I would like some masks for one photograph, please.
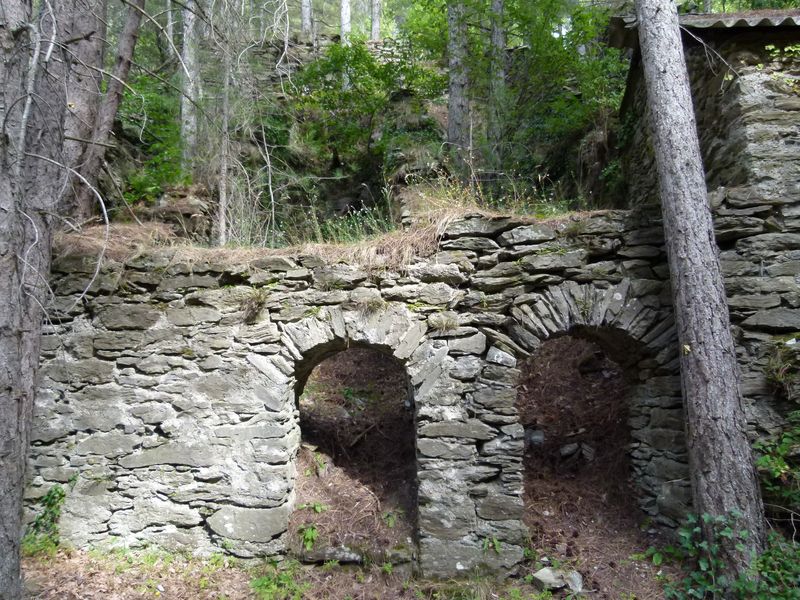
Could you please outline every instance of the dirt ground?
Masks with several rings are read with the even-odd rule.
[[[299,401],[303,442],[298,458],[297,507],[290,521],[290,546],[296,558],[279,570],[269,565],[249,566],[218,555],[203,561],[153,551],[133,552],[60,551],[56,556],[25,559],[29,600],[84,599],[135,600],[160,597],[181,600],[239,600],[248,598],[365,599],[543,599],[525,579],[505,582],[476,578],[463,582],[427,582],[411,578],[409,558],[414,546],[416,490],[414,432],[405,372],[392,358],[371,350],[349,349],[321,363],[312,374]],[[648,600],[663,598],[661,578],[674,575],[633,557],[657,542],[646,534],[628,479],[625,381],[620,369],[603,355],[599,348],[583,340],[563,338],[549,342],[523,367],[517,405],[526,430],[537,432],[525,455],[525,520],[531,532],[531,563],[525,567],[528,575],[545,564],[578,570],[584,577],[588,598],[616,600]],[[324,548],[334,548],[344,560],[350,555],[366,564],[346,565],[327,559]]]

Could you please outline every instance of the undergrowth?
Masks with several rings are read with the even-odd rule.
[[[64,502],[66,498],[67,492],[61,484],[54,484],[37,502],[37,514],[23,537],[21,542],[23,554],[27,556],[44,555],[53,556],[58,549],[60,542],[59,522]],[[74,478],[69,481],[70,487],[74,484]]]
[[[659,550],[651,547],[647,553],[657,567],[666,561],[676,562],[684,569],[685,575],[680,581],[666,583],[664,596],[669,600],[711,599],[762,600],[800,600],[800,545],[776,532],[770,532],[766,550],[752,561],[749,571],[733,581],[725,575],[726,565],[721,556],[721,542],[726,539],[736,541],[738,549],[743,549],[741,542],[747,539],[748,531],[735,529],[731,526],[742,515],[733,514],[729,516],[703,514],[699,516],[689,514],[686,525],[678,530],[678,544]],[[707,526],[712,532],[710,539],[703,536],[703,526]]]

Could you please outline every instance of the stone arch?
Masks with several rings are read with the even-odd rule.
[[[404,303],[392,302],[379,305],[372,311],[344,306],[324,306],[316,315],[283,326],[281,336],[287,368],[286,393],[292,393],[303,385],[314,366],[327,356],[349,346],[367,347],[388,353],[406,368],[415,413],[417,462],[417,509],[418,567],[427,576],[451,576],[457,572],[483,568],[490,570],[514,567],[522,558],[526,534],[521,519],[522,506],[519,467],[521,460],[521,428],[512,424],[506,414],[507,394],[492,381],[477,385],[481,392],[459,379],[456,356],[464,349],[463,335],[472,336],[471,346],[480,343],[479,356],[485,356],[485,337],[472,328],[446,332],[428,325],[432,319],[411,310]],[[485,552],[486,539],[502,541],[500,551]],[[480,365],[486,361],[475,355]],[[492,416],[500,419],[490,425]]]
[[[660,301],[664,286],[659,282],[624,279],[614,286],[602,287],[569,281],[517,299],[506,326],[509,339],[523,357],[534,352],[544,340],[569,334],[590,339],[600,345],[610,358],[633,375],[629,400],[629,423],[632,439],[630,451],[633,478],[640,495],[639,504],[644,511],[662,524],[674,527],[687,510],[690,500],[688,463],[685,441],[683,408],[677,351],[677,334],[670,309]]]

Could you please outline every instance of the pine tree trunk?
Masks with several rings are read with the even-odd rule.
[[[70,28],[72,39],[82,38],[70,45],[71,59],[67,85],[67,111],[65,125],[64,164],[81,171],[82,158],[93,135],[93,127],[97,120],[99,108],[103,95],[102,90],[106,35],[106,0],[79,0],[77,10]],[[81,222],[92,216],[94,203],[92,197],[76,192],[84,185],[74,176],[64,195],[63,213]]]
[[[75,12],[74,0],[62,0],[43,7],[38,18],[31,24],[30,2],[23,0],[3,0],[0,18],[0,114],[4,135],[0,140],[0,596],[5,600],[21,600],[20,537],[22,526],[22,502],[25,483],[27,455],[39,358],[41,327],[51,253],[52,217],[58,210],[60,192],[67,178],[66,171],[58,162],[62,159],[63,145],[67,53],[63,42],[69,38],[69,24]],[[49,34],[54,28],[57,36],[52,42]],[[35,101],[46,97],[47,103]]]
[[[763,550],[765,538],[763,507],[751,450],[746,433],[746,424],[739,387],[738,369],[709,205],[676,9],[672,0],[637,0],[637,14],[651,128],[653,133],[674,304],[680,344],[680,365],[686,416],[687,436],[695,510],[700,514],[723,515],[741,514],[733,527],[750,531],[746,540],[720,538],[723,559],[728,567],[728,575],[737,576],[745,571],[751,555]],[[744,551],[735,547],[741,541]]]
[[[115,65],[107,84],[106,93],[100,106],[91,137],[92,143],[88,144],[81,159],[80,173],[90,184],[95,185],[99,176],[118,109],[124,90],[123,82],[127,80],[144,10],[145,0],[130,0],[125,23],[119,38]],[[96,200],[95,192],[82,183],[76,186],[76,202],[79,207],[93,206]]]
[[[340,0],[340,35],[342,44],[348,44],[351,31],[351,9],[350,0]]]
[[[380,40],[381,35],[380,31],[381,27],[381,0],[371,0],[371,40],[376,41]]]
[[[196,104],[199,98],[198,88],[199,78],[199,63],[197,53],[198,42],[196,17],[194,11],[195,2],[189,1],[182,10],[183,20],[183,42],[181,56],[185,70],[183,74],[183,94],[181,98],[181,138],[183,146],[182,161],[184,170],[190,173],[193,169],[193,164],[197,151],[197,140],[198,122]]]
[[[506,40],[504,21],[504,0],[492,0],[491,17],[492,28],[491,33],[491,58],[490,91],[488,111],[487,136],[490,146],[490,162],[495,169],[500,170],[502,163],[502,117],[505,98],[506,80],[506,56],[505,52]]]
[[[470,115],[467,95],[468,89],[468,81],[466,65],[467,55],[467,35],[464,4],[461,0],[456,0],[448,3],[447,9],[448,31],[449,36],[447,49],[449,77],[448,84],[448,117],[447,138],[455,171],[463,177],[467,174],[470,156],[469,129]]]

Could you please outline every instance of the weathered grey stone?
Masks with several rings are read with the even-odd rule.
[[[75,448],[75,453],[79,455],[97,454],[111,458],[123,455],[131,452],[138,442],[136,437],[120,432],[115,431],[107,433],[96,433],[91,435],[78,443]]]
[[[367,279],[367,274],[355,267],[344,264],[336,264],[336,265],[320,267],[313,271],[313,279],[315,283],[323,289],[329,290],[338,289],[346,289],[351,288]]]
[[[416,263],[408,267],[409,274],[413,277],[417,278],[426,283],[437,282],[443,282],[455,286],[461,285],[467,281],[467,277],[464,275],[456,264]]]
[[[490,252],[499,249],[499,245],[492,239],[484,237],[459,237],[458,239],[446,240],[441,244],[441,248],[448,250],[465,250],[477,252]]]
[[[477,356],[468,356],[457,357],[450,371],[450,376],[460,380],[468,380],[473,379],[479,375],[484,362]]]
[[[129,510],[120,510],[115,512],[109,520],[108,525],[111,532],[124,535],[130,532],[138,532],[150,526],[171,524],[182,527],[188,527],[200,524],[202,520],[199,512],[187,506],[154,497],[134,499],[133,508]]]
[[[450,349],[450,353],[454,355],[465,354],[481,354],[485,351],[486,345],[486,337],[482,332],[477,332],[473,335],[462,338],[456,338],[448,340],[448,345]]]
[[[167,276],[162,279],[158,286],[158,290],[165,291],[169,291],[182,289],[205,288],[213,288],[218,286],[218,281],[216,277],[210,275],[188,274],[189,275]]]
[[[446,442],[441,440],[428,438],[424,438],[417,441],[417,450],[424,456],[435,458],[460,459],[464,459],[471,458],[475,453],[475,447],[460,443]]]
[[[567,587],[566,574],[560,570],[548,567],[545,567],[532,574],[533,581],[537,588],[541,590],[559,590]]]
[[[677,521],[683,521],[691,509],[691,490],[687,481],[667,481],[662,484],[657,497],[657,505],[660,513]]]
[[[420,529],[430,535],[436,536],[441,539],[456,540],[461,538],[468,533],[476,525],[475,510],[472,502],[465,498],[463,502],[453,502],[453,492],[443,487],[436,495],[437,501],[422,505],[419,509],[419,521]]]
[[[493,521],[499,520],[518,519],[522,518],[524,510],[522,499],[517,496],[511,496],[496,494],[492,494],[478,501],[476,506],[477,510],[477,515],[482,518]]]
[[[555,233],[550,227],[543,225],[526,225],[509,230],[502,234],[498,238],[498,243],[502,246],[509,246],[523,244],[539,243],[552,240],[556,237]]]
[[[759,311],[744,321],[742,325],[768,331],[782,332],[785,331],[797,331],[800,327],[800,310],[788,308],[773,308]]]
[[[473,401],[489,409],[513,408],[516,398],[516,391],[512,388],[496,388],[487,387],[476,390],[473,394]]]
[[[444,234],[445,239],[455,238],[467,236],[482,236],[491,237],[516,225],[513,220],[505,217],[487,217],[480,215],[476,215],[450,222]]]
[[[509,367],[515,367],[517,363],[516,357],[500,349],[496,346],[492,346],[488,351],[486,361]]]
[[[44,367],[43,374],[54,381],[62,383],[73,383],[82,385],[91,384],[97,385],[112,382],[114,373],[114,363],[92,358],[74,361],[54,360]]]
[[[294,261],[287,257],[281,256],[267,256],[251,261],[250,264],[254,269],[262,269],[268,271],[288,271],[297,269],[297,265]]]
[[[729,295],[742,294],[761,294],[778,293],[795,291],[800,287],[793,277],[787,277],[734,277],[725,279],[725,286],[726,290]]]
[[[728,297],[728,304],[731,309],[756,309],[771,308],[780,305],[781,299],[779,295],[775,294],[755,294],[751,295],[739,295]]]
[[[288,505],[275,508],[264,509],[246,508],[229,505],[223,507],[208,518],[207,523],[213,532],[223,537],[252,542],[268,542],[282,533],[287,529],[290,511]]]
[[[553,252],[528,256],[522,259],[524,265],[528,270],[535,271],[555,271],[582,266],[587,256],[586,250],[571,250],[564,252]]]
[[[208,444],[200,444],[196,443],[191,445],[173,442],[156,447],[136,452],[120,459],[119,464],[126,468],[135,468],[148,467],[156,465],[184,465],[194,467],[204,467],[211,466],[215,461],[214,455]]]
[[[189,306],[182,308],[167,309],[166,314],[167,320],[172,324],[178,326],[190,326],[205,323],[217,323],[221,318],[221,314],[215,309],[197,306]]]
[[[112,330],[131,329],[147,329],[156,323],[159,319],[162,313],[157,309],[147,305],[135,304],[128,304],[126,305],[113,305],[102,308],[98,313],[98,321],[105,327]]]
[[[497,434],[495,429],[476,419],[470,419],[465,422],[451,421],[446,422],[428,423],[419,428],[418,435],[426,437],[446,437],[463,438],[479,440],[488,440],[494,438]]]

